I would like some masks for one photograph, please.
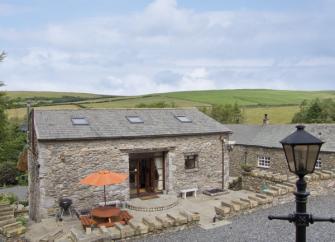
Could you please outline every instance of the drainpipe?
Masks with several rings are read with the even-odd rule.
[[[29,147],[29,143],[30,137],[29,139],[30,129],[30,117],[31,105],[31,101],[29,100],[26,105],[27,109],[26,111],[27,113],[27,121],[26,119],[27,124],[26,139],[26,141]]]
[[[224,160],[224,151],[225,141],[224,136],[220,136],[221,145],[222,153],[222,190],[224,190],[224,184],[225,186],[224,177],[225,179],[224,175],[225,177],[224,173],[225,175]]]

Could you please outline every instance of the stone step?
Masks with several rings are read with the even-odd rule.
[[[312,182],[313,181],[317,181],[321,179],[321,178],[318,174],[313,173],[311,174],[310,174]]]
[[[150,217],[145,217],[143,218],[142,219],[143,223],[148,226],[149,232],[154,232],[158,230],[161,230],[163,228],[162,224],[157,221],[157,220]]]
[[[178,213],[168,213],[167,216],[168,218],[172,219],[177,226],[180,225],[187,224],[187,218],[183,216]]]
[[[40,240],[39,238],[39,242],[45,242],[54,241],[59,238],[63,236],[64,234],[64,233],[63,229],[59,229],[53,232],[49,233],[41,238]]]
[[[288,189],[287,188],[283,188],[279,186],[277,184],[275,185],[270,185],[269,188],[277,191],[278,193],[278,195],[284,195],[288,193]]]
[[[267,200],[263,198],[258,197],[253,195],[251,195],[247,197],[250,198],[248,199],[255,201],[260,205],[266,204],[267,202]]]
[[[11,230],[18,227],[22,226],[21,222],[16,222],[8,224],[7,224],[1,227],[2,229],[2,233],[7,234],[5,233],[9,230]]]
[[[123,225],[119,223],[117,223],[116,222],[115,227],[120,230],[121,238],[122,239],[134,236],[135,234],[135,230],[129,225]]]
[[[241,201],[244,202],[248,203],[250,208],[254,208],[258,206],[258,202],[254,200],[246,198],[240,198]]]
[[[286,189],[287,193],[291,193],[295,191],[295,186],[288,186],[284,184],[276,184],[279,185],[281,187]]]
[[[295,176],[290,176],[288,177],[288,181],[291,181],[295,183],[297,180],[298,179],[297,176],[293,175]],[[306,176],[305,175],[305,177],[306,177]]]
[[[22,234],[26,232],[26,227],[25,227],[21,225],[19,226],[6,231],[5,234],[7,238],[14,237]]]
[[[268,202],[266,203],[271,203],[273,200],[273,196],[268,196],[265,194],[255,193],[255,196],[259,198],[264,199]]]
[[[13,208],[10,210],[0,212],[0,217],[8,215],[12,215],[13,214],[14,216],[14,209]]]
[[[231,210],[231,212],[237,212],[241,210],[241,208],[240,204],[233,203],[230,201],[221,201],[221,206],[225,206],[230,208]]]
[[[9,219],[14,218],[14,214],[9,214],[11,215],[5,215],[0,217],[0,221],[4,221]]]
[[[239,199],[237,200],[231,200],[233,204],[234,203],[238,204],[240,205],[240,209],[242,210],[249,209],[250,207],[249,203],[242,201]]]
[[[271,189],[267,189],[263,191],[264,194],[274,197],[278,196],[279,194],[278,190]]]
[[[295,186],[296,185],[292,184],[287,185],[286,183],[281,183],[283,184],[275,184],[278,186],[283,188],[287,190],[287,192],[294,192],[295,190]]]
[[[109,234],[109,239],[112,240],[120,240],[121,238],[121,231],[115,227],[111,227],[107,228],[107,230]]]
[[[183,216],[187,218],[188,222],[193,223],[200,221],[200,214],[198,213],[192,213],[188,211],[184,210],[178,212]]]
[[[173,224],[172,220],[167,218],[167,216],[161,215],[157,215],[156,217],[155,215],[155,219],[162,224],[163,228],[165,228],[172,227],[173,225]]]
[[[0,214],[1,212],[5,212],[9,211],[14,212],[14,209],[12,207],[8,206],[2,206],[4,207],[0,207]]]
[[[11,224],[16,222],[16,219],[13,217],[11,217],[6,220],[4,220],[0,221],[0,231],[2,231],[2,227],[6,225]]]
[[[229,215],[231,211],[231,208],[226,206],[216,207],[215,205],[214,210],[215,208],[215,213],[220,216],[225,217]]]
[[[331,178],[331,175],[323,172],[321,171],[315,171],[314,173],[318,175],[319,175],[320,179],[322,180],[326,180]]]
[[[136,231],[134,232],[139,234],[139,235],[148,233],[149,231],[148,226],[140,222],[138,222],[131,220],[130,222],[129,220],[129,225]]]
[[[323,173],[331,175],[330,176],[330,178],[335,178],[335,172],[334,172],[330,170],[322,170]]]
[[[88,242],[90,241],[88,235],[86,235],[84,231],[82,229],[72,228],[71,227],[70,234],[70,235],[73,241],[78,242]]]
[[[291,187],[295,189],[296,188],[296,184],[291,182],[286,181],[286,182],[281,183],[286,186]]]
[[[10,203],[8,202],[0,202],[0,208],[11,207]]]

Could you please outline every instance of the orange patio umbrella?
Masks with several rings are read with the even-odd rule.
[[[118,173],[106,170],[100,170],[102,171],[95,172],[90,174],[86,177],[84,179],[80,180],[80,183],[85,185],[100,186],[104,186],[104,200],[106,206],[106,193],[105,186],[108,185],[120,184],[121,183],[128,177],[128,174],[122,173]]]

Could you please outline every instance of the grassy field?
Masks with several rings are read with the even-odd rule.
[[[200,91],[177,92],[162,94],[162,95],[174,98],[193,101],[198,102],[212,104],[232,104],[236,102],[242,106],[272,106],[295,105],[299,105],[304,99],[309,100],[317,98],[323,99],[328,98],[335,98],[335,91],[288,91],[284,90],[248,89],[238,89],[234,90],[222,90]]]
[[[80,108],[77,104],[84,108],[132,108],[141,103],[146,104],[151,104],[159,102],[164,102],[170,106],[181,107],[200,107],[209,106],[213,104],[232,104],[236,102],[243,107],[245,116],[245,123],[254,124],[261,124],[264,114],[267,113],[270,119],[270,123],[275,124],[279,124],[290,123],[293,116],[299,109],[298,105],[304,100],[309,100],[317,98],[323,99],[328,98],[335,98],[335,91],[315,91],[311,92],[307,91],[267,90],[261,89],[240,89],[238,90],[222,90],[200,91],[177,92],[146,95],[142,96],[118,97],[104,96],[86,93],[46,92],[8,92],[7,95],[13,98],[18,97],[26,98],[33,97],[40,97],[59,98],[64,96],[83,97],[88,99],[86,100],[70,103],[63,105],[47,106],[39,107],[42,109],[75,109]],[[23,119],[26,112],[25,108],[9,109],[7,113],[10,118],[14,118]]]
[[[27,111],[27,109],[25,108],[16,108],[14,109],[8,109],[6,112],[6,113],[10,119],[15,119],[22,120],[25,118]],[[81,108],[76,105],[72,105],[68,104],[70,105],[59,105],[49,106],[37,107],[34,109],[42,109],[40,110],[47,109],[77,109]]]
[[[191,101],[167,97],[163,96],[156,95],[152,96],[145,96],[134,98],[124,99],[107,102],[104,102],[100,103],[96,102],[81,104],[84,106],[88,108],[132,108],[141,103],[146,104],[151,104],[159,102],[165,102],[166,104],[173,105],[176,107],[200,107],[209,106],[209,104]]]
[[[286,124],[291,123],[291,121],[295,113],[299,111],[299,106],[278,106],[274,107],[250,107],[244,108],[245,120],[244,122],[248,124],[262,124],[262,121],[264,117],[264,114],[268,114],[268,119],[269,117],[270,124]]]

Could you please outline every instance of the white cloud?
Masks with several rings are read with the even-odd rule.
[[[180,8],[175,0],[155,0],[140,12],[114,16],[103,16],[72,20],[65,23],[50,23],[41,27],[22,30],[2,27],[0,31],[0,40],[13,43],[8,58],[0,66],[0,79],[6,82],[8,90],[42,90],[79,91],[127,95],[180,90],[228,88],[334,89],[335,67],[335,50],[333,46],[335,39],[335,32],[331,27],[335,22],[335,18],[329,10],[322,14],[311,12],[271,12],[235,11],[197,12],[187,9]]]

